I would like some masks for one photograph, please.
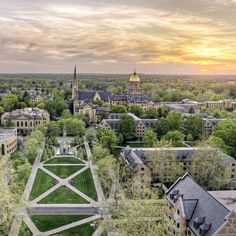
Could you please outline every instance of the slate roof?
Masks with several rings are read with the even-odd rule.
[[[15,135],[16,135],[16,128],[0,128],[0,144],[4,144],[9,138]]]
[[[153,100],[150,99],[150,98],[141,94],[135,94],[131,96],[129,100],[130,102],[137,103],[147,103]]]
[[[98,93],[102,101],[107,102],[109,102],[110,98],[111,98],[112,94],[111,92],[101,91],[82,91],[77,94],[77,99],[81,101],[81,100],[86,101],[92,101],[94,98],[96,94],[97,93]]]
[[[184,211],[189,219],[187,222],[188,227],[198,236],[202,236],[199,231],[199,227],[196,229],[194,226],[194,220],[200,217],[205,217],[204,223],[211,224],[210,229],[203,236],[211,236],[224,224],[226,216],[229,214],[229,210],[226,208],[206,191],[191,178],[188,173],[178,179],[171,187],[166,193],[167,200],[169,201],[171,205],[174,205],[174,201],[170,197],[170,193],[174,190],[178,190],[180,195],[182,195],[181,200],[182,198]]]

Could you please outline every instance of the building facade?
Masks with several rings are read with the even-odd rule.
[[[193,180],[187,172],[181,177],[170,187],[166,193],[166,197],[169,204],[167,211],[167,213],[173,225],[173,235],[184,236],[231,236],[236,235],[236,214],[233,210],[231,211],[222,204],[206,191]]]
[[[3,125],[12,124],[13,124],[13,126],[17,128],[18,135],[19,134],[25,135],[29,133],[38,125],[44,124],[48,124],[50,121],[50,117],[49,113],[45,110],[43,110],[36,108],[23,108],[25,109],[20,109],[10,112],[4,113],[1,117],[1,121]]]
[[[1,128],[0,131],[0,157],[8,157],[14,152],[17,150],[17,132],[16,128]]]
[[[143,174],[150,178],[150,182],[157,183],[161,182],[165,183],[174,182],[172,171],[173,173],[173,169],[179,173],[190,172],[197,176],[200,174],[197,168],[193,169],[192,161],[194,157],[197,152],[201,152],[206,150],[206,148],[180,147],[151,148],[127,148],[129,147],[123,149],[123,151],[121,155],[122,159],[126,161],[130,168],[137,172],[137,170],[143,170]],[[229,187],[234,188],[236,187],[236,160],[230,156],[217,149],[209,148],[209,150],[216,151],[221,155],[222,159],[222,166],[224,166],[226,175],[225,176],[225,181]],[[156,166],[158,165],[163,167],[163,173],[158,173]],[[165,167],[162,161],[162,158],[165,158]],[[142,168],[138,168],[140,165]],[[143,168],[144,166],[147,168]]]
[[[147,130],[150,128],[152,129],[154,128],[157,121],[157,119],[141,119],[131,113],[126,113],[129,115],[133,117],[134,119],[135,129],[134,136],[137,138],[142,138]],[[120,118],[125,113],[113,113],[109,115],[111,116],[109,117],[115,117],[115,119],[104,119],[100,122],[99,126],[103,129],[107,130],[111,130],[118,131],[119,124]]]

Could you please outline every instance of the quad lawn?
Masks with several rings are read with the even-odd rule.
[[[61,178],[66,178],[83,168],[85,166],[45,166],[46,170],[47,168],[48,170]]]
[[[41,170],[39,169],[37,172],[35,180],[33,186],[30,196],[30,200],[32,200],[36,198],[51,188],[55,185],[57,181],[53,178]]]
[[[19,236],[32,236],[33,234],[32,233],[25,223],[23,222],[20,229],[19,234]]]
[[[40,201],[39,204],[64,204],[62,203],[69,204],[87,204],[88,202],[83,198],[65,186],[63,186],[57,189],[47,196]]]
[[[73,179],[71,180],[71,184],[85,194],[94,200],[97,201],[97,195],[93,180],[92,176],[91,171],[92,170],[88,169],[86,170],[77,176]]]
[[[70,235],[75,236],[92,236],[96,229],[96,228],[97,227],[89,225],[93,222],[89,223],[77,226],[78,227],[74,227],[65,231],[52,235],[54,236],[72,236]]]
[[[73,157],[68,157],[62,156],[64,157],[56,157],[44,163],[47,164],[84,164],[84,162],[80,161],[80,160]]]
[[[45,232],[62,226],[78,221],[87,218],[91,216],[89,215],[66,215],[68,216],[60,215],[43,215],[37,216],[39,215],[30,216],[32,220],[36,226],[41,232]]]

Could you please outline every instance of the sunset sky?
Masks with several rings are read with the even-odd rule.
[[[76,63],[79,72],[104,73],[131,73],[134,67],[141,73],[172,74],[236,74],[236,0],[122,0],[39,0],[2,0],[0,4],[0,73],[37,72],[56,73],[67,73],[73,71],[73,67]]]

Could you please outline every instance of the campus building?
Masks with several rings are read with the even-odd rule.
[[[134,70],[134,73],[130,77],[127,83],[126,94],[118,95],[110,92],[102,91],[78,91],[79,80],[78,80],[76,72],[76,66],[74,70],[74,75],[72,83],[72,95],[73,111],[74,115],[83,114],[87,114],[91,123],[96,123],[100,122],[102,117],[106,117],[110,112],[109,107],[120,104],[126,105],[130,105],[135,104],[141,106],[144,110],[155,106],[154,102],[148,97],[140,93],[140,88],[141,80]],[[105,108],[96,104],[100,102],[106,104]]]
[[[16,151],[17,147],[17,132],[16,128],[1,128],[0,131],[0,156],[7,157],[9,157],[12,153]]]
[[[230,156],[217,149],[209,148],[178,147],[149,148],[130,148],[128,147],[123,149],[121,156],[131,168],[136,172],[140,172],[141,175],[147,176],[150,182],[157,183],[162,182],[166,183],[173,182],[173,170],[174,170],[180,173],[189,172],[193,173],[196,177],[200,174],[198,170],[193,168],[192,162],[195,154],[198,152],[203,152],[207,150],[217,151],[222,158],[222,164],[225,168],[225,172],[228,174],[225,177],[225,181],[230,187],[235,188],[236,186],[236,160]],[[158,173],[155,165],[161,165],[163,168],[163,173]],[[165,158],[167,164],[164,166],[161,158]]]
[[[181,177],[170,187],[166,193],[166,197],[169,204],[167,211],[167,213],[173,225],[173,235],[184,236],[232,236],[236,235],[236,212],[227,208],[199,185],[194,181],[188,173],[186,173]]]
[[[23,108],[25,109],[20,109],[10,112],[4,113],[1,117],[1,121],[3,125],[12,124],[13,124],[13,126],[17,128],[17,130],[18,134],[22,134],[23,135],[27,134],[33,130],[36,126],[42,124],[46,124],[50,122],[50,117],[49,113],[45,110],[43,110],[36,108]]]
[[[154,128],[157,121],[157,119],[143,119],[139,118],[133,114],[131,113],[126,113],[134,118],[135,130],[134,135],[136,138],[140,138],[144,136],[145,132],[150,128],[152,129]],[[111,130],[118,131],[118,129],[120,118],[125,113],[113,113],[108,116],[111,118],[107,119],[103,119],[100,123],[100,127],[106,130]]]
[[[231,100],[221,100],[217,101],[206,101],[202,103],[202,106],[208,109],[212,109],[210,110],[217,109],[221,109],[219,110],[226,109],[235,109],[236,107],[236,102],[234,102]]]

